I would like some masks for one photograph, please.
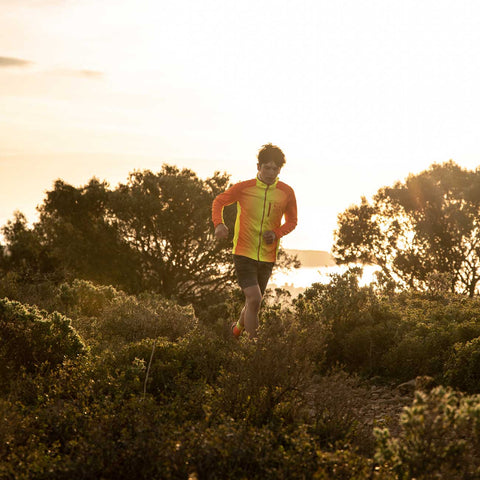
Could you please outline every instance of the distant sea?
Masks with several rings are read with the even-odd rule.
[[[279,287],[286,288],[290,290],[295,289],[299,289],[299,293],[304,289],[311,286],[314,283],[329,283],[331,274],[342,274],[348,267],[334,265],[336,266],[310,267],[301,267],[298,269],[292,269],[288,271],[278,271],[274,272],[269,283],[269,288]],[[363,285],[368,284],[374,280],[375,267],[364,267],[363,275],[360,283]]]

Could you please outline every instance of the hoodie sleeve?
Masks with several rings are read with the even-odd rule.
[[[289,196],[286,207],[285,212],[285,222],[279,227],[273,230],[277,238],[278,239],[286,235],[295,229],[297,225],[297,206],[296,199],[294,191],[290,188],[289,192]]]
[[[238,201],[241,188],[239,183],[231,187],[224,192],[218,195],[214,200],[212,204],[212,219],[215,229],[219,224],[224,223],[223,216],[223,211],[224,207],[232,204]]]

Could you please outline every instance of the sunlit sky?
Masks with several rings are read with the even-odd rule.
[[[4,225],[17,209],[33,222],[36,208],[58,177],[79,187],[95,176],[114,186],[135,169],[160,170],[163,162],[189,168],[205,179],[217,170],[229,172],[233,182],[255,177],[257,149],[269,141],[282,147],[288,159],[280,177],[296,190],[300,220],[297,229],[282,240],[286,248],[330,250],[338,213],[384,186],[450,159],[471,170],[480,164],[480,1],[418,0],[290,0],[0,0],[0,225]]]

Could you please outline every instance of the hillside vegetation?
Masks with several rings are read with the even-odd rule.
[[[335,479],[480,478],[480,412],[480,300],[452,295],[442,297],[403,293],[390,298],[374,287],[359,287],[355,270],[333,277],[330,285],[314,285],[288,309],[278,304],[264,309],[259,341],[233,340],[229,333],[229,324],[240,305],[234,294],[203,316],[157,294],[129,295],[113,288],[78,280],[57,286],[42,284],[42,302],[30,307],[31,290],[4,278],[0,286],[0,297],[11,296],[0,301],[0,357],[1,373],[0,478],[22,479],[121,478],[198,479],[277,479],[306,478]],[[402,392],[398,384],[417,377],[424,380],[423,391]]]
[[[192,171],[166,166],[159,172],[133,172],[126,183],[113,189],[95,179],[79,189],[58,180],[39,209],[39,221],[30,227],[20,211],[1,230],[6,243],[0,246],[0,480],[132,479],[193,480],[258,479],[383,480],[480,479],[480,299],[477,286],[480,279],[480,247],[478,236],[480,170],[468,173],[449,161],[377,193],[371,203],[365,199],[340,215],[334,251],[336,262],[350,267],[342,274],[333,274],[328,284],[314,284],[293,301],[282,288],[268,293],[261,315],[258,340],[231,337],[230,326],[243,306],[243,293],[235,286],[230,254],[231,241],[215,242],[209,217],[212,199],[228,185],[228,175],[217,173],[202,181]],[[377,280],[368,286],[359,286],[360,268],[348,265],[357,262],[378,266]],[[286,269],[299,260],[281,251],[278,264]],[[232,226],[235,210],[225,211],[225,222]]]

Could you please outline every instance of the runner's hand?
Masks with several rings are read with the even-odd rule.
[[[276,237],[275,233],[272,231],[267,231],[263,233],[263,238],[266,244],[271,244],[275,241]]]
[[[219,240],[228,238],[229,229],[228,228],[225,224],[219,224],[215,229],[215,237]]]

